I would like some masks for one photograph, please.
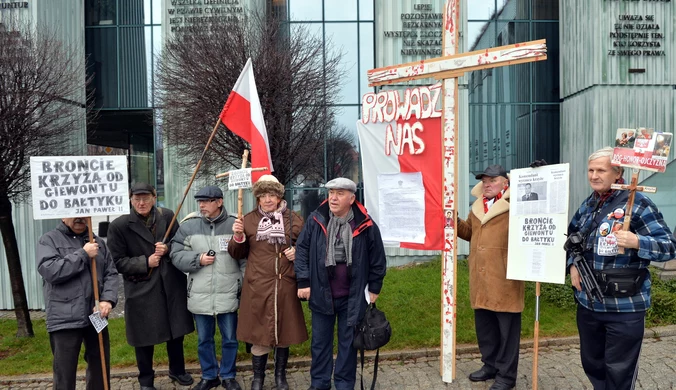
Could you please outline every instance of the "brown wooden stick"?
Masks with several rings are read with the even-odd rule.
[[[108,382],[106,366],[105,353],[102,333],[98,331],[98,338],[100,353],[101,364],[103,383],[104,390],[108,390]],[[99,302],[99,295],[97,274],[96,261],[96,257],[91,257],[91,261],[93,288],[96,308],[100,313]],[[91,217],[87,217],[87,223],[88,227],[89,239],[90,243],[95,243],[93,235],[92,224]]]
[[[540,282],[536,282],[536,308],[534,328],[533,358],[532,377],[532,389],[537,390],[538,386],[538,361],[539,339],[539,309],[540,287]]]
[[[638,179],[638,170],[634,170],[632,173],[631,183],[628,190],[630,191],[627,203],[625,212],[623,226],[622,231],[629,231],[630,223],[631,222],[632,210],[634,202]],[[626,250],[622,247],[618,247],[618,254],[624,254]]]
[[[192,185],[201,166],[202,162],[211,143],[217,131],[221,121],[220,116],[211,133],[207,143],[197,164],[186,188],[184,192],[181,200],[168,226],[162,241],[165,245],[171,232],[172,228],[175,223],[179,213],[183,205]],[[148,273],[149,278],[152,274],[154,268],[151,268]]]
[[[238,191],[238,218],[241,219],[243,214],[243,190],[241,187]],[[246,168],[249,153],[248,149],[245,149],[242,158],[242,164],[241,168],[243,169]]]
[[[218,179],[230,176],[230,172],[226,172],[224,173],[218,174],[214,177],[217,179]],[[258,168],[252,168],[251,170],[252,172],[267,171],[268,168],[266,167],[260,167]]]

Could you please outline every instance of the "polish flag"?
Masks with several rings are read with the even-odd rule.
[[[262,175],[271,173],[273,169],[268,138],[261,106],[258,95],[253,72],[251,59],[249,58],[225,104],[220,116],[221,121],[226,127],[249,143],[251,147],[251,167],[257,168],[262,167],[267,167],[269,171],[252,172],[252,182],[256,182]]]
[[[362,168],[364,184],[364,202],[369,214],[378,225],[385,245],[418,250],[443,250],[444,218],[442,211],[442,170],[441,119],[437,118],[401,120],[385,123],[371,123],[365,124],[360,120],[356,122],[362,158]],[[408,224],[401,216],[384,215],[381,205],[386,201],[379,190],[381,179],[407,173],[410,182],[404,185],[420,184],[424,190],[423,209],[406,217],[410,219],[420,218],[416,226],[424,225],[424,231],[413,231],[409,241],[393,240],[388,232],[392,228],[400,229]],[[395,145],[391,144],[390,154],[386,154],[386,149],[388,125],[395,129],[398,124],[413,124],[417,121],[425,130],[417,133],[420,140],[425,146],[424,153],[415,155],[408,152],[408,148],[404,146],[402,154],[397,153]]]

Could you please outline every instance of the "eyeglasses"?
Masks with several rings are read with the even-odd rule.
[[[207,202],[212,203],[217,201],[217,199],[199,199],[198,198],[197,203],[205,203]]]
[[[147,204],[152,202],[154,199],[155,198],[151,196],[139,197],[133,196],[132,199],[133,202],[138,203],[143,203]]]

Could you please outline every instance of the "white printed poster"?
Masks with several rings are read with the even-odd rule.
[[[47,157],[30,157],[33,213],[35,219],[57,219],[81,216],[85,217],[92,216],[120,215],[129,213],[129,193],[127,163],[127,156],[51,156]]]
[[[565,280],[566,255],[563,248],[566,238],[568,219],[569,174],[569,164],[558,164],[534,168],[517,169],[511,170],[510,181],[511,194],[510,209],[509,243],[507,279],[563,284]]]
[[[377,178],[378,182],[379,208],[381,214],[379,225],[383,241],[390,242],[404,242],[425,243],[425,194],[422,175],[419,171],[413,173],[380,174]]]

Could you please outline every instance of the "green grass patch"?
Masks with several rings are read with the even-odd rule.
[[[441,263],[438,259],[430,262],[402,267],[388,270],[383,289],[377,303],[379,308],[385,312],[393,328],[393,337],[384,350],[432,348],[440,346],[441,272]],[[33,320],[33,327],[36,334],[34,338],[19,339],[15,337],[17,323],[13,320],[0,320],[0,376],[51,372],[52,356],[44,320]],[[569,280],[565,285],[541,284],[540,315],[540,337],[557,337],[577,334],[575,319],[575,304]],[[457,272],[457,312],[456,333],[457,343],[476,343],[473,311],[469,304],[468,269],[467,260],[459,260]],[[676,324],[676,281],[663,282],[653,276],[653,307],[647,312],[647,326]],[[112,365],[116,367],[135,366],[134,349],[126,343],[124,319],[111,319],[109,323]],[[535,283],[526,283],[526,303],[522,318],[522,339],[533,338],[535,311]],[[185,338],[185,360],[190,363],[197,363],[197,336],[194,332]],[[291,346],[291,356],[310,356],[310,340],[302,344]],[[155,348],[155,364],[167,364],[166,348],[161,345]],[[307,327],[311,333],[311,316],[306,303],[302,303]],[[244,344],[240,343],[238,359],[249,360],[251,355],[246,354]],[[220,345],[220,337],[216,330],[216,345]],[[84,369],[84,360],[79,366]]]

